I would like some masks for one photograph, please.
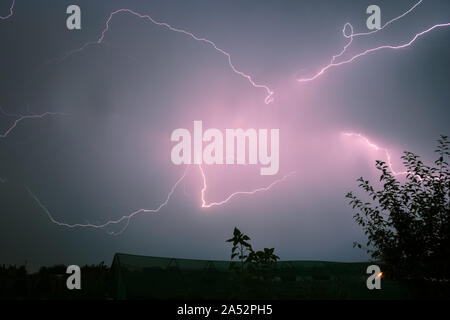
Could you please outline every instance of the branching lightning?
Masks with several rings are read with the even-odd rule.
[[[201,208],[210,208],[214,206],[220,206],[225,204],[229,202],[233,198],[240,195],[252,195],[256,193],[269,190],[276,185],[281,182],[285,180],[290,176],[296,173],[295,171],[289,173],[285,175],[281,178],[274,181],[266,187],[262,187],[254,189],[250,191],[240,191],[234,192],[222,201],[216,202],[207,203],[205,199],[205,194],[207,190],[207,186],[206,177],[203,169],[201,165],[199,165],[200,172],[202,177],[203,185],[201,192]]]
[[[345,136],[352,137],[356,137],[360,139],[364,142],[372,149],[378,151],[382,151],[385,155],[386,159],[386,163],[394,176],[401,175],[405,175],[409,172],[404,171],[398,172],[393,169],[392,161],[391,160],[391,156],[388,150],[388,149],[379,146],[372,142],[365,136],[359,133],[349,132],[343,132],[342,134]]]
[[[47,112],[40,114],[34,114],[34,113],[26,115],[7,113],[0,105],[0,114],[7,117],[12,117],[16,118],[10,127],[9,127],[2,133],[0,133],[0,139],[4,139],[17,127],[20,122],[24,120],[31,119],[43,118],[49,116],[54,116],[59,115],[57,116],[67,115],[63,113],[51,112]],[[2,177],[0,177],[0,183],[6,183],[7,179]]]
[[[79,53],[90,46],[104,43],[105,36],[109,29],[113,17],[119,14],[129,14],[148,21],[155,25],[162,27],[174,32],[186,35],[196,41],[206,44],[227,58],[228,64],[232,71],[239,76],[245,79],[255,88],[265,90],[266,96],[264,100],[266,104],[272,103],[274,92],[266,85],[257,83],[252,76],[238,69],[233,63],[230,53],[222,49],[214,42],[206,38],[200,37],[189,31],[177,28],[167,23],[157,21],[147,14],[141,14],[133,10],[124,8],[113,11],[108,17],[104,27],[97,40],[85,43],[77,49],[68,52],[58,60],[63,61],[74,54]],[[443,23],[434,25],[412,37],[409,41],[399,45],[385,45],[365,50],[346,59],[342,59],[355,38],[370,35],[382,30],[394,22],[402,18],[413,11],[424,0],[419,0],[416,4],[399,16],[387,22],[378,30],[361,33],[354,33],[353,26],[347,22],[342,29],[343,36],[348,40],[343,49],[331,58],[330,62],[311,77],[296,79],[300,82],[308,82],[316,79],[332,68],[350,63],[361,57],[371,53],[385,49],[397,50],[411,46],[417,39],[435,29],[446,27],[450,26],[450,23]],[[110,234],[117,235],[125,231],[133,217],[145,213],[157,213],[167,206],[176,189],[186,176],[187,167],[183,174],[171,188],[164,201],[154,209],[139,209],[117,219],[108,221],[102,224],[84,223],[68,224],[55,219],[50,212],[32,191],[27,187],[29,195],[47,215],[51,222],[59,226],[70,228],[86,228],[103,229],[114,225],[125,224],[120,231]],[[200,164],[199,169],[202,180],[202,188],[200,194],[200,201],[202,209],[225,205],[234,198],[241,195],[251,195],[269,190],[295,173],[291,172],[266,186],[247,191],[236,191],[221,201],[208,203],[206,199],[207,185],[206,175]],[[388,150],[375,144],[362,134],[344,131],[343,135],[360,139],[366,143],[371,149],[383,152],[387,160],[387,164],[394,175],[403,175],[408,172],[397,172],[393,170],[390,154]],[[5,113],[0,107],[2,115],[16,118],[13,123],[4,133],[0,133],[0,138],[6,138],[17,126],[20,122],[27,119],[40,118],[53,115],[65,115],[60,113],[46,112],[42,114],[15,115]],[[14,13],[15,0],[13,0],[10,9],[10,13],[6,16],[0,16],[1,21],[10,18]],[[1,177],[0,183],[5,182]]]
[[[52,215],[48,209],[31,190],[27,188],[29,195],[46,214],[51,222],[59,226],[70,228],[86,228],[103,229],[112,225],[117,225],[122,223],[126,223],[119,232],[108,232],[112,235],[119,235],[127,229],[131,219],[137,215],[147,213],[156,213],[168,205],[169,201],[174,193],[176,189],[186,176],[188,167],[187,167],[183,174],[175,183],[171,188],[170,191],[163,202],[155,209],[139,209],[116,220],[110,220],[102,224],[97,224],[87,223],[83,224],[79,223],[74,224],[70,224],[56,220]],[[296,172],[291,172],[281,178],[274,181],[266,187],[262,187],[249,191],[243,191],[235,192],[228,196],[225,200],[218,202],[214,202],[207,204],[205,199],[205,195],[207,188],[206,178],[202,167],[199,165],[203,183],[201,191],[201,198],[202,208],[207,208],[224,205],[230,201],[233,198],[239,195],[251,195],[259,192],[268,191],[277,184],[285,180]]]
[[[121,231],[110,234],[116,235],[121,234],[128,226],[130,221],[134,216],[145,213],[154,213],[158,212],[167,205],[169,201],[174,193],[178,185],[179,185],[186,175],[187,170],[185,170],[183,174],[175,183],[171,188],[168,194],[163,202],[159,206],[154,209],[146,209],[142,208],[134,211],[133,212],[118,219],[114,220],[110,220],[102,224],[97,224],[99,225],[89,223],[83,224],[78,223],[76,224],[70,224],[58,221],[59,220],[54,219],[52,215],[49,211],[32,191],[28,187],[27,190],[30,195],[44,212],[45,212],[52,223],[69,228],[75,228],[79,227],[84,228],[93,228],[100,229],[105,228],[112,225],[116,225],[125,222],[125,224]]]
[[[322,68],[314,75],[310,77],[296,79],[300,82],[308,82],[316,79],[332,68],[350,63],[361,57],[371,53],[385,49],[391,49],[396,50],[405,48],[411,46],[417,39],[435,29],[450,26],[450,22],[438,24],[432,26],[423,31],[418,33],[412,38],[409,41],[399,45],[385,45],[365,50],[339,62],[334,62],[345,53],[355,37],[370,35],[382,30],[392,23],[402,18],[414,10],[422,1],[421,0],[401,15],[389,21],[380,28],[380,29],[369,32],[361,33],[353,33],[353,26],[347,22],[344,26],[342,32],[345,38],[349,39],[342,51],[332,57],[330,63]],[[346,33],[347,26],[350,30],[350,34]]]
[[[343,50],[336,55],[333,56],[329,64],[333,64],[336,60],[338,58],[342,56],[353,42],[353,38],[358,37],[370,35],[378,32],[382,30],[392,23],[402,18],[414,10],[423,0],[419,0],[417,3],[408,10],[399,16],[385,23],[380,29],[376,29],[368,32],[358,33],[354,33],[354,30],[352,25],[348,22],[345,24],[342,30],[342,33],[345,38],[349,39],[348,43],[344,46]],[[350,34],[346,34],[346,30],[347,26],[350,30]]]
[[[9,14],[5,16],[0,16],[0,20],[4,20],[8,19],[14,15],[14,12],[15,0],[13,0],[9,10]]]
[[[168,29],[169,30],[174,32],[183,34],[197,41],[202,42],[207,44],[223,55],[227,57],[229,66],[234,73],[246,79],[254,87],[264,89],[267,95],[265,99],[265,103],[268,104],[273,101],[274,92],[266,85],[256,83],[250,75],[241,71],[233,65],[231,54],[217,46],[216,43],[208,39],[200,37],[191,32],[174,27],[167,23],[157,21],[150,16],[145,14],[141,14],[133,10],[124,8],[113,11],[109,16],[106,22],[105,27],[96,41],[87,42],[79,48],[68,52],[59,60],[62,61],[74,54],[82,51],[89,46],[101,44],[104,40],[105,35],[109,28],[111,20],[116,15],[122,13],[128,13],[145,20],[149,21],[154,24]]]
[[[411,12],[419,5],[423,2],[423,0],[419,0],[418,2],[413,5],[413,6],[402,14],[392,19],[387,22],[379,29],[371,30],[373,31],[359,33],[353,34],[353,31],[350,35],[346,35],[344,31],[344,37],[349,38],[364,36],[368,35],[373,34],[381,30],[382,30],[392,23],[402,18]]]
[[[28,119],[37,119],[37,118],[41,119],[48,116],[64,116],[68,114],[56,112],[45,112],[41,114],[33,114],[23,115],[17,114],[19,115],[7,113],[0,107],[0,113],[4,115],[5,116],[11,117],[15,117],[18,119],[15,119],[11,126],[6,129],[7,130],[2,133],[0,133],[0,138],[6,138],[18,125],[21,122]]]

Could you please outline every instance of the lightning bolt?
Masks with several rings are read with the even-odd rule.
[[[375,150],[384,152],[386,159],[386,163],[394,176],[401,175],[405,175],[409,173],[405,171],[400,172],[396,172],[393,168],[392,162],[391,160],[391,156],[388,150],[388,149],[379,146],[372,142],[365,136],[360,133],[348,132],[343,132],[342,135],[350,137],[356,137],[366,143],[370,148]]]
[[[422,1],[421,0],[412,7],[407,11],[401,15],[387,22],[383,27],[378,30],[374,30],[370,32],[353,34],[353,26],[347,22],[342,30],[344,37],[349,39],[348,43],[344,47],[342,51],[336,55],[333,56],[329,64],[323,67],[314,75],[310,77],[297,79],[298,82],[308,82],[316,79],[332,68],[348,64],[365,55],[376,52],[381,50],[388,49],[396,50],[405,48],[411,46],[417,39],[431,31],[438,28],[446,27],[450,26],[450,22],[446,23],[437,24],[430,27],[423,31],[418,33],[411,39],[409,41],[399,45],[385,45],[365,50],[351,57],[346,59],[339,62],[335,62],[337,58],[341,57],[346,51],[351,44],[354,37],[364,36],[373,34],[383,29],[392,23],[402,18],[415,9]],[[349,36],[346,32],[347,26],[350,30]]]
[[[346,51],[353,41],[353,38],[358,37],[370,35],[378,32],[382,30],[394,22],[402,18],[414,10],[423,0],[420,0],[408,10],[399,16],[395,17],[395,18],[390,20],[383,25],[380,29],[376,29],[368,32],[358,33],[354,33],[354,30],[352,25],[348,22],[345,24],[342,30],[342,33],[345,38],[349,39],[349,42],[344,46],[343,50],[336,55],[333,56],[329,64],[333,64],[337,58],[341,57]],[[348,35],[347,36],[346,30],[347,26],[350,30],[350,34]]]
[[[412,7],[402,14],[391,20],[390,20],[383,25],[380,29],[377,29],[367,32],[353,34],[353,31],[352,34],[349,36],[347,36],[344,32],[344,37],[349,38],[364,36],[376,33],[377,32],[384,29],[385,28],[389,25],[398,20],[402,18],[411,12],[419,5],[423,2],[423,0],[419,0],[419,1],[412,6]]]
[[[186,176],[187,168],[183,174],[175,183],[171,188],[164,201],[158,206],[154,209],[146,209],[142,208],[134,211],[129,214],[122,217],[116,220],[110,220],[105,223],[96,225],[90,223],[82,224],[78,223],[74,224],[70,224],[59,221],[53,218],[52,214],[50,212],[33,192],[28,188],[27,189],[30,196],[47,215],[51,222],[57,225],[69,228],[91,228],[100,229],[105,228],[111,225],[116,225],[125,222],[124,227],[118,232],[109,234],[118,235],[122,233],[128,226],[131,219],[137,215],[145,213],[157,213],[168,204],[177,187]]]
[[[0,16],[0,20],[4,20],[8,19],[13,16],[14,12],[15,0],[13,0],[9,10],[9,14],[5,16]]]
[[[156,213],[167,206],[176,189],[185,177],[187,172],[187,167],[183,174],[175,183],[170,190],[164,201],[156,209],[139,209],[116,220],[110,220],[102,224],[97,224],[87,223],[83,224],[79,223],[74,224],[70,224],[56,220],[49,210],[29,188],[26,188],[30,196],[47,215],[50,221],[56,225],[71,228],[87,228],[102,229],[112,225],[116,225],[125,222],[125,224],[119,232],[109,232],[110,235],[120,235],[126,230],[129,225],[131,219],[137,215],[147,213]],[[279,183],[285,180],[296,172],[291,172],[281,178],[274,181],[266,187],[262,187],[249,191],[244,191],[234,192],[221,202],[214,202],[207,204],[205,198],[205,194],[207,189],[206,178],[202,167],[199,165],[200,172],[202,177],[203,185],[201,192],[201,198],[202,208],[209,208],[215,206],[220,206],[226,204],[233,198],[239,195],[251,195],[260,192],[267,191]]]
[[[63,57],[57,60],[62,61],[74,54],[82,51],[86,48],[92,45],[100,45],[104,40],[105,34],[109,29],[110,23],[114,16],[121,13],[127,13],[148,21],[155,25],[162,27],[174,32],[183,34],[195,40],[196,41],[205,43],[227,58],[228,64],[232,71],[236,74],[246,79],[253,87],[265,90],[267,95],[264,101],[267,105],[272,102],[274,93],[267,85],[260,84],[254,81],[252,76],[236,68],[232,61],[231,54],[217,46],[216,43],[208,39],[200,37],[186,30],[177,28],[167,23],[157,21],[149,15],[139,13],[130,9],[123,8],[113,11],[109,16],[106,22],[105,27],[96,41],[87,42],[79,48],[68,52]]]
[[[206,176],[203,169],[201,165],[199,165],[200,172],[202,177],[203,185],[201,192],[201,208],[210,208],[214,206],[220,206],[225,204],[229,202],[233,198],[240,195],[252,195],[256,193],[269,190],[276,185],[281,182],[285,180],[290,176],[296,173],[295,171],[289,173],[281,178],[274,181],[266,187],[262,187],[248,191],[240,191],[234,192],[227,197],[223,200],[219,202],[215,202],[207,203],[205,199],[205,194],[207,190]]]
[[[41,114],[18,115],[6,113],[0,106],[0,113],[1,113],[6,116],[11,117],[18,117],[14,121],[11,126],[6,129],[3,133],[0,133],[0,138],[6,138],[18,125],[21,122],[28,119],[37,119],[37,118],[41,119],[48,116],[63,116],[68,115],[64,113],[52,112],[45,112]]]
[[[6,113],[0,105],[0,113],[5,116],[8,117],[14,117],[16,118],[10,127],[9,127],[2,133],[0,133],[0,139],[5,139],[18,125],[18,124],[24,120],[30,119],[43,118],[48,116],[61,115],[67,115],[63,113],[50,112],[46,112],[41,114],[34,114],[25,115]],[[6,178],[0,177],[0,183],[4,184],[7,181]]]
[[[162,27],[174,32],[186,35],[196,41],[204,43],[208,45],[227,58],[228,64],[232,71],[236,74],[245,79],[255,88],[264,89],[266,93],[265,102],[267,104],[272,103],[274,92],[266,85],[261,84],[254,81],[252,76],[236,68],[232,60],[231,54],[217,46],[216,43],[208,39],[200,37],[186,30],[177,28],[167,23],[157,21],[148,15],[139,13],[130,9],[120,9],[110,13],[106,21],[104,28],[96,41],[87,42],[77,49],[68,52],[58,61],[63,61],[72,55],[82,51],[90,46],[102,44],[111,22],[114,16],[123,13],[129,14],[148,21],[155,25]],[[314,80],[332,68],[350,63],[363,56],[384,49],[401,49],[412,45],[418,38],[435,29],[450,26],[450,23],[437,24],[417,34],[408,42],[398,45],[386,45],[377,47],[363,51],[345,60],[337,62],[346,52],[352,43],[354,38],[373,34],[383,29],[392,23],[402,18],[414,10],[423,1],[421,0],[401,15],[387,22],[381,29],[363,33],[354,33],[353,27],[350,23],[346,23],[342,30],[343,35],[348,41],[342,50],[331,58],[329,64],[320,69],[316,74],[309,78],[301,78],[296,80],[300,82],[305,82]],[[58,221],[54,218],[50,212],[29,188],[26,188],[31,197],[47,215],[51,222],[60,226],[71,228],[82,227],[89,228],[102,229],[112,225],[120,224],[125,222],[124,227],[117,233],[111,233],[115,235],[122,233],[128,226],[131,219],[137,215],[145,213],[155,213],[167,206],[177,187],[185,177],[186,172],[176,181],[165,199],[159,206],[154,209],[139,209],[116,220],[111,220],[105,223],[96,225],[91,223],[81,224],[70,224]],[[240,191],[234,192],[222,201],[207,203],[206,198],[207,187],[206,176],[202,166],[199,166],[202,182],[202,186],[200,198],[202,208],[209,208],[226,204],[232,199],[240,195],[252,195],[259,192],[268,191],[276,185],[295,173],[295,171],[288,174],[274,181],[267,186],[254,189],[250,191]],[[369,147],[375,150],[384,152],[389,167],[394,175],[406,174],[406,172],[397,172],[393,170],[390,154],[388,150],[373,143],[366,137],[358,133],[347,132],[342,135],[349,136],[353,136],[363,140]],[[4,138],[23,120],[33,118],[40,118],[58,113],[47,112],[39,115],[32,114],[28,115],[14,115],[18,116],[11,127],[4,133],[0,135],[0,138]],[[5,19],[12,16],[15,0],[13,0],[8,16],[0,18]],[[350,33],[346,33],[349,28]]]

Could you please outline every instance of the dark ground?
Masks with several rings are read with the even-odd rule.
[[[164,268],[157,267],[132,270],[121,267],[120,273],[127,292],[126,299],[277,299],[281,300],[314,299],[344,299],[348,300],[359,299],[369,300],[378,299],[388,300],[409,299],[450,299],[449,283],[435,283],[428,281],[396,281],[383,277],[381,290],[368,290],[366,286],[367,276],[365,272],[368,263],[342,263],[310,261],[296,261],[294,265],[290,262],[279,262],[272,281],[262,283],[250,282],[237,284],[230,272],[211,268],[200,270],[181,270],[175,266]],[[62,265],[43,267],[36,273],[27,273],[25,266],[0,266],[0,300],[21,300],[112,299],[117,298],[117,274],[102,263],[98,265],[86,266],[81,267],[81,290],[67,290],[66,285],[66,266]],[[237,294],[236,286],[240,287]]]

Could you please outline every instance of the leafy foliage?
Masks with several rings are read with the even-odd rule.
[[[246,264],[248,260],[249,256],[253,251],[252,247],[248,241],[251,240],[248,236],[242,233],[239,229],[235,227],[233,233],[233,237],[225,241],[228,242],[232,242],[233,246],[232,248],[231,259],[232,261],[230,265],[230,268],[237,272],[241,272],[245,271]],[[239,262],[239,264],[233,261],[237,259]]]
[[[371,254],[372,258],[382,260],[386,265],[391,275],[398,278],[409,279],[421,279],[425,278],[441,280],[450,279],[450,174],[448,161],[450,143],[447,136],[440,137],[436,151],[438,158],[432,167],[425,165],[418,156],[410,152],[404,152],[402,159],[407,173],[404,182],[400,183],[396,176],[391,173],[387,164],[381,161],[376,161],[376,168],[381,172],[380,181],[383,188],[377,192],[367,179],[359,178],[360,186],[367,194],[370,200],[366,203],[351,192],[345,196],[350,199],[350,205],[358,211],[354,216],[355,221],[361,226],[368,238],[367,251]],[[362,244],[355,243],[360,249]]]
[[[258,291],[260,292],[267,291],[268,287],[264,285],[272,280],[273,276],[274,263],[280,258],[274,254],[274,248],[264,248],[263,251],[254,251],[250,243],[250,237],[242,233],[239,229],[235,227],[233,233],[233,237],[225,241],[230,242],[234,245],[232,247],[230,269],[235,272],[235,282],[238,294],[242,296],[242,292],[249,291],[247,292]],[[250,295],[255,296],[254,292]]]

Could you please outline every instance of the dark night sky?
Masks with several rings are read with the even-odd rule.
[[[236,225],[251,236],[255,247],[275,247],[280,259],[354,261],[368,259],[363,251],[352,248],[353,241],[364,239],[361,229],[354,222],[344,194],[357,188],[356,180],[360,175],[376,181],[375,159],[386,160],[384,151],[375,151],[355,136],[342,138],[341,131],[359,132],[390,152],[394,168],[401,172],[401,151],[408,150],[423,155],[426,161],[432,161],[435,140],[442,134],[449,134],[450,27],[436,29],[417,40],[412,46],[399,50],[383,50],[330,70],[312,82],[300,83],[295,78],[312,75],[346,44],[341,32],[345,22],[351,22],[356,32],[365,32],[366,9],[373,1],[99,1],[33,1],[17,0],[13,17],[0,21],[0,106],[10,114],[54,112],[66,114],[22,121],[6,138],[0,138],[0,177],[7,180],[0,184],[0,263],[27,263],[31,268],[58,263],[78,264],[111,262],[115,252],[203,259],[227,259],[230,247],[224,242]],[[220,128],[280,128],[280,176],[262,177],[258,175],[259,167],[231,168],[206,168],[209,201],[219,201],[235,190],[249,190],[264,186],[294,169],[297,173],[269,191],[237,197],[225,205],[206,209],[200,207],[201,178],[197,169],[193,166],[161,212],[136,215],[122,234],[113,237],[109,232],[120,230],[123,224],[103,229],[63,227],[53,223],[27,192],[28,187],[48,209],[56,220],[70,224],[87,223],[99,224],[129,214],[138,208],[158,208],[184,169],[170,163],[170,133],[176,128],[192,128],[193,120],[202,120],[205,126]],[[432,25],[450,22],[450,1],[424,1],[413,12],[376,34],[355,40],[347,56],[384,44],[401,44]],[[211,40],[231,54],[235,66],[274,91],[274,103],[264,105],[265,91],[251,86],[247,80],[232,72],[225,57],[207,45],[128,14],[114,15],[103,44],[91,46],[60,61],[66,53],[98,38],[110,13],[118,8],[129,8]],[[378,1],[383,23],[408,10],[415,1]],[[82,13],[82,30],[68,31],[65,24],[66,6],[78,3]],[[15,118],[0,115],[0,134],[11,126]],[[10,0],[0,0],[0,16],[8,13]]]

